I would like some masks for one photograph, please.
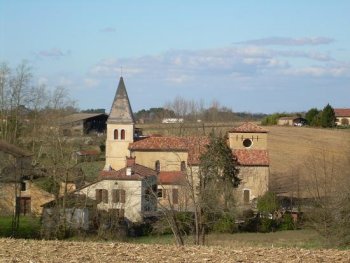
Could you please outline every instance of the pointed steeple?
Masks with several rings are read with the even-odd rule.
[[[117,124],[126,123],[124,124],[134,123],[134,119],[130,103],[125,86],[123,79],[123,77],[120,77],[120,79],[114,100],[111,109],[107,122],[108,123],[113,123]]]

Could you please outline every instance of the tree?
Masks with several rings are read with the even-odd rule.
[[[305,118],[306,119],[308,124],[312,126],[317,126],[315,125],[316,117],[318,115],[320,111],[316,108],[312,108],[306,113]]]
[[[328,128],[335,127],[335,121],[336,119],[334,109],[329,105],[331,104],[327,104],[324,108],[322,112],[321,119],[321,126],[324,128]]]
[[[271,192],[266,192],[264,195],[258,198],[257,207],[259,212],[264,212],[271,213],[271,214],[279,209],[280,205],[280,204],[275,193]]]
[[[199,182],[197,195],[199,197],[194,197],[195,209],[195,220],[196,232],[195,244],[204,244],[207,231],[211,228],[216,219],[225,215],[232,215],[234,211],[234,188],[238,186],[240,182],[238,175],[239,171],[236,166],[237,164],[232,152],[227,143],[227,138],[211,134],[209,143],[205,153],[201,155],[199,169]]]

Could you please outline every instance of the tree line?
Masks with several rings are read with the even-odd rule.
[[[284,117],[302,117],[306,119],[308,125],[314,127],[316,127],[331,128],[336,126],[336,119],[334,109],[330,104],[328,104],[321,110],[320,110],[316,108],[312,108],[306,112],[292,113],[288,113],[284,112],[282,113],[274,113],[269,115],[264,118],[261,122],[262,125],[277,125],[279,118]]]

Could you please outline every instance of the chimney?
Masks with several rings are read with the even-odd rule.
[[[136,157],[126,157],[126,176],[131,176],[132,174],[132,169],[135,164],[135,161]]]
[[[136,157],[126,157],[126,167],[130,167],[134,166],[136,162],[135,161]]]

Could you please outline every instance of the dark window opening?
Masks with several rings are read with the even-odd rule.
[[[249,203],[250,199],[250,190],[244,190],[244,194],[243,192],[244,198],[244,203],[247,203],[245,204]]]
[[[174,189],[173,188],[172,193],[173,204],[178,204],[178,189]]]
[[[155,168],[156,172],[158,172],[159,174],[160,170],[160,162],[158,159],[155,163]]]
[[[114,131],[114,139],[117,140],[118,140],[118,131],[116,128]]]
[[[243,146],[247,148],[248,148],[252,146],[252,140],[247,138],[243,140]]]
[[[116,189],[112,190],[112,202],[115,203],[125,203],[125,201],[126,191],[123,189]]]
[[[186,170],[186,162],[185,161],[181,161],[181,166],[180,164],[181,168],[181,171],[185,172]]]
[[[121,131],[121,140],[125,140],[125,131],[123,128]]]
[[[26,215],[31,213],[31,198],[29,197],[17,197],[17,208],[20,215]]]

